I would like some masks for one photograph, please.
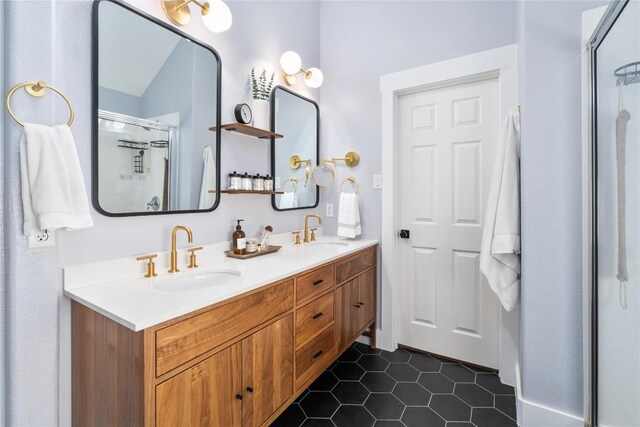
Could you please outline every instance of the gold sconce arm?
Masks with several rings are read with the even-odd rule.
[[[333,157],[329,159],[323,161],[328,162],[334,163],[337,161],[344,161],[347,166],[352,167],[358,165],[360,160],[360,156],[358,152],[354,151],[348,151],[345,155],[345,156],[341,158],[337,158]]]
[[[291,169],[298,169],[302,164],[309,165],[311,161],[310,159],[302,159],[299,155],[295,154],[290,157],[289,161],[289,165]]]
[[[161,2],[164,13],[174,24],[182,26],[188,25],[191,19],[191,15],[189,7],[186,7],[191,3],[193,3],[200,7],[202,16],[206,16],[210,9],[209,2],[201,3],[196,0],[162,0]]]

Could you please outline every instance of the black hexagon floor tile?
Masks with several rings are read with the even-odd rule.
[[[446,376],[453,381],[458,382],[474,382],[476,375],[474,372],[459,364],[442,364],[441,368],[440,373]]]
[[[371,414],[378,419],[383,419],[387,420],[400,419],[405,409],[405,405],[393,395],[389,393],[372,393],[368,398],[364,405]]]
[[[338,383],[338,379],[332,372],[327,370],[320,375],[309,387],[309,390],[318,391],[329,391]]]
[[[452,393],[454,389],[455,383],[443,375],[438,373],[421,373],[418,382],[419,384],[428,390],[433,393]]]
[[[471,418],[471,407],[455,396],[453,395],[441,395],[437,394],[432,396],[429,406],[432,409],[443,418],[448,421],[469,421]]]
[[[483,387],[489,391],[495,394],[501,394],[514,395],[514,388],[510,386],[506,385],[502,383],[497,375],[493,373],[481,374],[480,373],[476,375],[476,383]]]
[[[319,391],[311,391],[301,400],[300,405],[307,417],[317,417],[330,418],[340,405],[333,395],[329,392]]]
[[[369,346],[369,345],[358,342],[356,342],[351,346],[355,348],[363,354],[380,354],[382,350],[378,349],[374,349]]]
[[[416,383],[403,383],[401,382],[397,384],[392,393],[406,405],[409,406],[427,406],[432,394]]]
[[[495,408],[496,408],[513,419],[515,420],[516,418],[515,396],[509,395],[495,395]]]
[[[407,363],[392,363],[386,370],[387,374],[397,381],[414,382],[419,378],[420,372]]]
[[[363,355],[357,349],[353,347],[349,347],[342,353],[338,359],[339,361],[350,362],[355,362]]]
[[[382,372],[367,372],[360,381],[369,391],[374,392],[391,392],[396,384],[396,381],[392,378],[386,373]]]
[[[409,364],[417,369],[422,372],[439,372],[441,368],[442,363],[437,360],[426,355],[412,355]]]
[[[333,373],[339,380],[357,381],[361,379],[365,372],[365,370],[357,364],[353,362],[340,362],[331,369]]]
[[[298,427],[306,420],[306,416],[298,404],[291,404],[271,425],[271,427]]]
[[[342,405],[334,415],[333,414],[332,420],[337,427],[351,427],[355,426],[362,427],[372,427],[377,420],[363,406],[355,405]]]
[[[363,427],[515,427],[515,399],[513,388],[500,383],[499,378],[494,372],[413,350],[401,349],[391,352],[372,349],[364,344],[356,343],[349,348],[307,390],[303,391],[272,425],[278,427],[340,427],[344,426]],[[386,372],[379,371],[385,365]]]
[[[385,358],[388,362],[404,363],[409,361],[411,355],[403,349],[399,348],[393,352],[389,352],[384,350],[381,352],[381,356]]]
[[[362,383],[354,381],[341,381],[333,388],[332,393],[338,400],[342,404],[349,404],[360,405],[364,403],[369,394],[369,390],[362,385]]]
[[[512,419],[496,409],[492,408],[474,408],[471,421],[478,427],[517,427],[516,422]]]
[[[427,426],[432,427],[443,427],[446,425],[446,421],[429,408],[425,407],[407,407],[402,417],[401,421],[408,427],[423,427]]]
[[[455,386],[454,395],[473,407],[494,407],[494,395],[490,393],[485,389],[476,384],[462,383],[457,383]],[[514,406],[515,408],[515,401]]]
[[[363,368],[367,371],[385,371],[389,365],[389,361],[379,355],[364,355],[358,359],[357,363]]]

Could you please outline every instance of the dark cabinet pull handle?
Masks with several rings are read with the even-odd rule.
[[[238,394],[235,396],[237,400],[242,400],[243,398],[244,397],[240,394]]]
[[[248,387],[246,388],[247,392],[251,393],[255,390],[251,387]]]
[[[313,359],[317,359],[319,357],[323,354],[323,350],[321,350],[319,351],[313,355]]]
[[[323,281],[325,280],[322,279],[318,280],[314,282],[313,283],[314,286],[318,285],[322,283],[323,283]]]
[[[313,319],[317,319],[321,317],[322,315],[323,317],[323,312],[321,312],[317,314],[312,317]]]
[[[357,302],[355,303],[361,306],[365,304],[362,302]]]
[[[353,307],[357,308],[361,308],[361,306],[357,304],[354,304]]]

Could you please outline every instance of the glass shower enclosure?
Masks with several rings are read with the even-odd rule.
[[[640,2],[628,1],[614,1],[608,8],[590,42],[591,70],[591,232],[590,287],[587,291],[589,301],[587,314],[590,318],[590,355],[590,367],[585,385],[587,395],[585,425],[607,427],[640,426]]]

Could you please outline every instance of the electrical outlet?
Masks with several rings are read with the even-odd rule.
[[[373,175],[373,188],[376,189],[380,189],[382,188],[381,175]]]
[[[333,217],[333,204],[326,204],[326,217]]]
[[[53,232],[49,232],[45,230],[39,234],[32,236],[28,236],[27,239],[28,248],[35,248],[50,247],[55,246],[55,238]]]

